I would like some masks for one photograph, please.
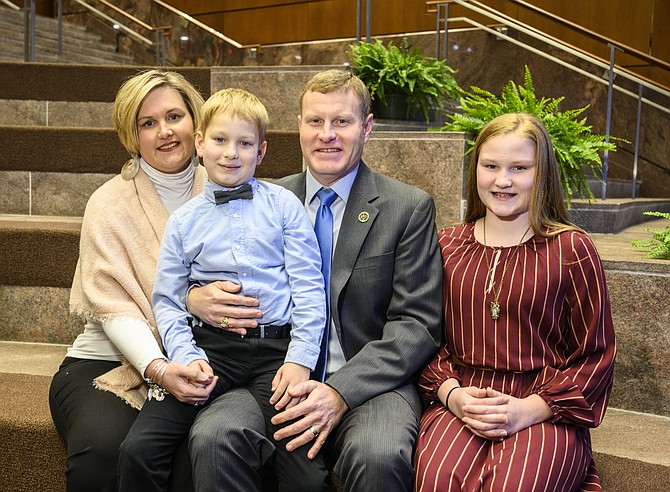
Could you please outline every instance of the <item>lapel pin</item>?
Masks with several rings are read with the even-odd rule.
[[[361,212],[360,214],[359,212],[358,218],[359,222],[364,223],[368,221],[370,216],[368,212]]]

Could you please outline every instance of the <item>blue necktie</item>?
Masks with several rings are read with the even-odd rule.
[[[322,261],[322,272],[324,279],[326,298],[326,323],[321,343],[320,354],[315,368],[312,374],[312,379],[324,382],[325,377],[328,351],[328,344],[330,325],[330,273],[333,248],[333,218],[330,206],[337,196],[333,190],[326,188],[322,188],[317,194],[320,202],[315,221],[315,231],[319,245]]]

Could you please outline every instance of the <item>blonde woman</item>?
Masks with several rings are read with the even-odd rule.
[[[81,232],[80,255],[71,291],[70,309],[85,319],[84,331],[78,336],[53,380],[50,393],[50,406],[54,422],[67,447],[67,490],[117,491],[116,473],[119,447],[147,397],[147,379],[157,382],[181,400],[192,404],[206,400],[209,390],[190,383],[208,379],[205,374],[176,363],[167,364],[158,340],[150,302],[161,238],[170,213],[203,190],[206,173],[195,157],[194,135],[203,98],[189,82],[178,73],[152,70],[138,74],[124,83],[118,92],[114,106],[114,122],[120,140],[132,157],[119,175],[107,182],[92,195],[86,207]],[[184,483],[174,486],[190,488],[190,463],[183,458]]]

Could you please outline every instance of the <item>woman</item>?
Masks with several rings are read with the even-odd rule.
[[[445,280],[445,344],[421,375],[420,389],[431,403],[421,421],[415,460],[415,490],[519,491],[558,490],[602,490],[591,454],[589,427],[596,427],[603,418],[611,390],[615,353],[615,340],[605,279],[598,252],[586,234],[570,222],[563,198],[556,161],[550,138],[541,122],[532,115],[506,114],[489,121],[476,140],[470,162],[465,223],[440,231]]]
[[[120,173],[94,193],[87,204],[81,231],[80,254],[71,291],[70,310],[85,318],[84,331],[78,336],[53,380],[50,391],[50,406],[54,422],[67,447],[67,490],[117,491],[116,473],[119,447],[147,396],[146,378],[154,381],[183,401],[191,403],[206,401],[211,387],[198,387],[197,382],[208,379],[202,372],[174,363],[167,364],[159,344],[150,302],[160,241],[169,214],[204,189],[205,171],[194,156],[194,135],[203,98],[189,82],[178,73],[150,70],[139,74],[125,82],[118,92],[114,107],[114,123],[121,142],[132,156]],[[175,472],[174,487],[190,487],[190,463],[182,458],[183,485]]]

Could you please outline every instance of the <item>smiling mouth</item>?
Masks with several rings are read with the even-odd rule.
[[[332,148],[328,148],[324,149],[317,149],[317,152],[322,153],[331,153],[340,152],[340,149]]]
[[[516,194],[512,193],[507,193],[493,192],[492,195],[498,198],[510,198],[516,196]]]
[[[177,147],[180,144],[177,142],[171,142],[169,143],[159,147],[158,150],[164,151],[168,151],[173,149]]]

